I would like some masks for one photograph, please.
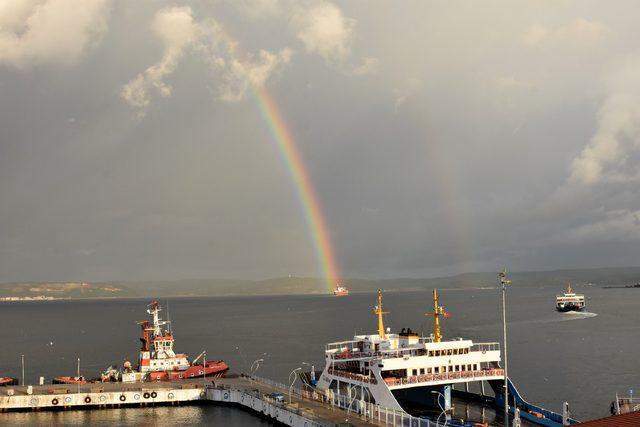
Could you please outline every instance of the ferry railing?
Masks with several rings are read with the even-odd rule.
[[[412,384],[424,382],[443,381],[461,379],[468,379],[489,377],[500,376],[504,377],[504,369],[482,369],[484,370],[451,372],[432,374],[427,374],[405,377],[407,378],[399,378],[393,377],[385,378],[385,383],[389,386],[394,386]]]
[[[373,377],[361,374],[330,368],[329,368],[327,373],[334,375],[355,380],[361,382],[369,383],[373,384],[377,384],[377,380]]]
[[[337,351],[332,353],[326,353],[333,360],[348,360],[367,358],[378,358],[382,359],[406,357],[425,356],[429,354],[430,350],[419,348],[411,348],[392,350],[370,351],[361,351],[357,348],[340,347],[339,349],[335,348],[330,349]],[[490,343],[475,343],[470,347],[470,351],[462,354],[466,355],[472,352],[500,351],[500,344],[496,342]],[[435,356],[430,357],[452,356],[456,356],[460,354],[450,354]]]

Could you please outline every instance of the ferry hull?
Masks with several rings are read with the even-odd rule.
[[[438,408],[437,394],[434,392],[443,393],[443,387],[439,386],[421,386],[409,388],[392,390],[392,393],[400,405],[406,412],[419,414],[425,412],[436,411]]]
[[[581,307],[576,305],[572,305],[557,306],[557,311],[562,312],[569,312],[573,311],[578,312],[584,311],[585,307]]]

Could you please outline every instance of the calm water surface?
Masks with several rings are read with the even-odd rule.
[[[616,392],[626,393],[640,383],[640,373],[637,368],[639,311],[636,302],[640,297],[640,289],[604,289],[594,286],[575,287],[588,296],[588,313],[562,314],[554,311],[555,289],[513,286],[509,291],[509,374],[527,400],[559,412],[563,401],[569,401],[575,417],[582,420],[607,415],[609,404]],[[371,311],[376,295],[367,293],[347,297],[313,296],[174,298],[168,300],[176,338],[176,349],[195,356],[206,348],[210,358],[222,358],[236,371],[246,370],[254,359],[265,358],[257,374],[285,382],[291,370],[306,362],[321,366],[325,342],[349,339],[355,333],[374,332],[376,323]],[[146,318],[146,300],[124,300],[106,300],[0,303],[0,375],[20,377],[20,355],[25,353],[27,381],[35,383],[40,376],[74,375],[77,360],[80,356],[83,376],[92,376],[113,363],[121,364],[125,358],[136,362],[139,328],[134,321]],[[262,421],[236,409],[220,407],[198,406],[46,413],[0,414],[0,425],[50,424],[65,425],[156,425],[168,422],[187,425],[215,424],[228,426],[263,425]],[[466,337],[478,342],[499,341],[501,336],[500,291],[496,289],[442,290],[441,302],[452,315],[444,323],[444,337]],[[432,305],[430,291],[386,292],[384,301],[388,325],[396,332],[405,326],[430,333],[431,321],[423,315]]]

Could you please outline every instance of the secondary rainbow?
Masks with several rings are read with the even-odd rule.
[[[340,279],[339,270],[330,237],[330,233],[314,188],[305,164],[292,135],[276,103],[264,87],[252,86],[257,104],[275,142],[295,188],[298,198],[303,210],[309,234],[313,243],[320,272],[326,284],[328,291],[332,292]]]

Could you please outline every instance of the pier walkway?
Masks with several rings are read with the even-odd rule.
[[[285,425],[299,427],[358,426],[389,426],[440,427],[435,422],[411,416],[403,411],[390,410],[356,400],[349,401],[343,396],[330,400],[315,393],[297,388],[289,395],[289,386],[266,379],[240,376],[212,380],[195,379],[172,382],[118,383],[100,383],[81,385],[66,385],[20,386],[0,387],[0,411],[75,410],[79,409],[96,410],[120,407],[134,407],[164,405],[202,404],[213,403],[237,406],[263,417]]]

